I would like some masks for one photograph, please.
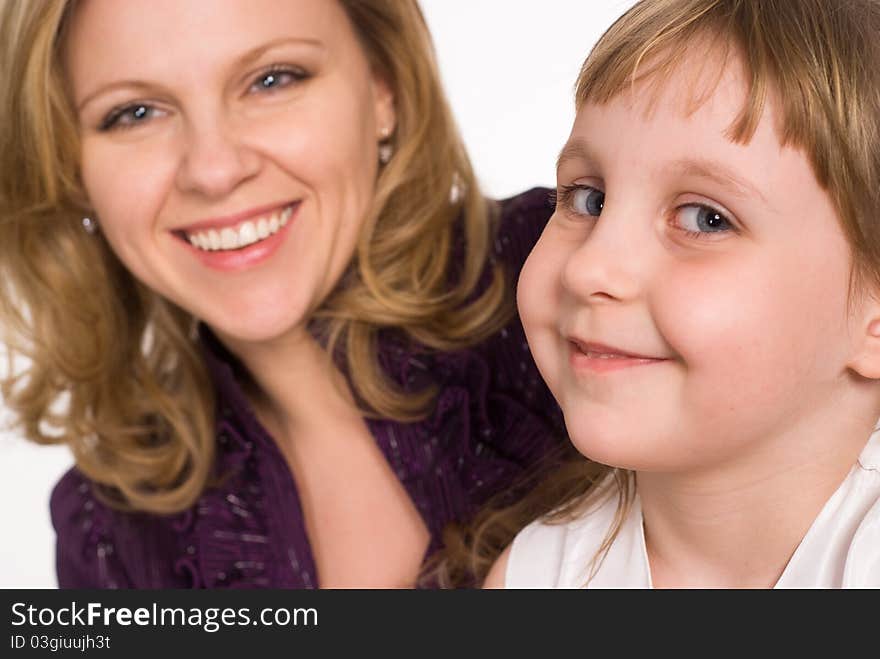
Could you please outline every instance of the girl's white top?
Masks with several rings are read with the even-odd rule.
[[[572,522],[551,524],[537,520],[521,531],[514,540],[509,557],[506,574],[506,588],[652,588],[652,583],[644,536],[641,506],[637,495],[619,533],[604,556],[591,565],[614,519],[619,499],[613,494]],[[880,588],[880,430],[875,430],[848,476],[826,503],[799,545],[776,584],[776,588]]]

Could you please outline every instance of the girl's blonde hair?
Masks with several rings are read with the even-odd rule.
[[[738,59],[744,69],[748,87],[746,101],[728,132],[730,140],[745,143],[753,136],[769,97],[777,110],[777,130],[781,143],[802,150],[811,164],[818,182],[829,193],[853,252],[853,283],[880,284],[880,2],[876,0],[641,0],[607,30],[583,64],[576,86],[576,108],[588,103],[604,104],[643,81],[649,82],[648,91],[655,91],[671,77],[695,46],[701,49],[699,57],[708,62],[706,48],[717,49],[722,67]],[[606,491],[593,485],[614,478],[619,496],[618,513],[593,566],[610,546],[628,512],[634,495],[635,475],[574,456],[548,477],[546,481],[512,508],[488,507],[463,536],[456,538],[442,568],[441,578],[460,580],[465,571],[481,579],[518,530],[542,515],[548,522],[564,522],[581,513]],[[694,103],[708,98],[712,90],[694,90]]]
[[[114,492],[119,506],[160,513],[178,512],[192,504],[207,484],[214,456],[214,392],[196,340],[196,319],[138,283],[117,259],[103,238],[86,234],[79,221],[88,208],[78,169],[79,142],[59,55],[75,0],[7,0],[0,8],[0,313],[11,370],[1,386],[6,405],[16,413],[26,436],[39,443],[68,443],[85,475]],[[453,350],[486,338],[510,317],[509,285],[498,266],[487,268],[494,210],[481,195],[441,87],[430,37],[416,0],[339,0],[374,70],[387,81],[396,96],[397,128],[392,138],[395,154],[378,176],[374,203],[365,221],[354,260],[336,290],[314,314],[314,327],[349,377],[366,413],[408,421],[426,413],[435,391],[404,392],[384,374],[377,360],[377,332],[392,327],[431,349]]]

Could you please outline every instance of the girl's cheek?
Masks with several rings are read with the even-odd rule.
[[[517,307],[526,335],[531,353],[543,377],[552,388],[558,377],[558,363],[560,358],[557,335],[563,313],[560,290],[561,264],[564,260],[546,231],[529,256],[521,272],[517,285]]]
[[[665,277],[665,284],[655,288],[651,306],[656,329],[674,352],[680,355],[686,367],[692,368],[717,361],[723,352],[728,353],[760,337],[755,336],[764,321],[761,300],[757,295],[750,277],[742,273],[728,277],[719,272],[705,269],[694,271],[688,268],[684,268]]]
[[[517,307],[527,332],[531,330],[536,331],[555,320],[560,312],[558,301],[559,281],[559,260],[553,258],[554,250],[550,240],[545,234],[538,242],[526,260],[517,283]]]

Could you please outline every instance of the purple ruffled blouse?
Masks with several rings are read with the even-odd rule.
[[[209,487],[192,508],[171,516],[121,512],[104,505],[93,493],[93,485],[75,467],[65,474],[53,490],[50,507],[57,538],[57,576],[61,588],[315,588],[320,583],[306,530],[295,479],[272,438],[256,419],[237,380],[233,358],[206,332],[203,339],[206,360],[217,392],[217,453],[215,467],[223,485]],[[370,432],[419,511],[432,537],[427,556],[439,549],[442,529],[450,522],[468,520],[490,496],[508,490],[517,477],[560,443],[563,434],[560,410],[536,370],[518,317],[488,341],[463,351],[442,353],[418,350],[390,335],[379,338],[379,359],[390,376],[405,388],[418,389],[430,381],[438,385],[439,394],[431,414],[419,422],[404,423],[385,419],[367,421]],[[492,258],[504,264],[513,283],[552,211],[547,190],[536,188],[502,203],[502,216]]]

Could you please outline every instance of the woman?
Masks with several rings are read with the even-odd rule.
[[[3,181],[0,191],[2,310],[8,343],[31,364],[4,384],[4,397],[33,441],[69,443],[78,463],[52,493],[52,516],[58,535],[58,574],[61,587],[412,586],[448,523],[464,519],[552,449],[559,415],[528,354],[521,327],[512,317],[512,283],[549,214],[544,191],[534,191],[495,209],[481,197],[440,88],[427,31],[415,0],[233,0],[221,3],[163,0],[145,6],[108,0],[8,2],[3,8],[0,115]]]

